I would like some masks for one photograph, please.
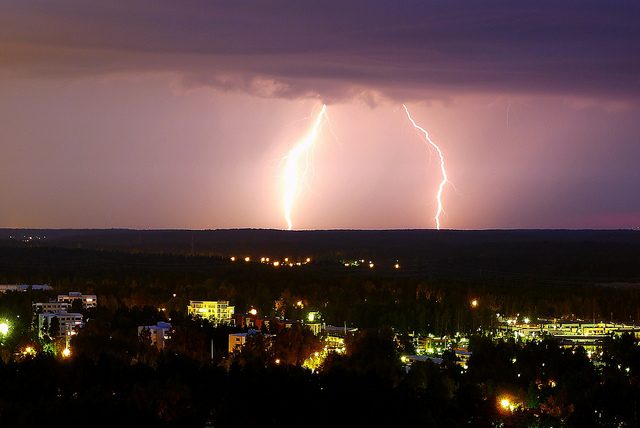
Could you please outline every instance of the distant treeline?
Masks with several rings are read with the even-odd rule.
[[[518,279],[604,281],[640,279],[640,232],[625,230],[615,231],[523,230],[501,231],[459,231],[409,230],[383,231],[330,231],[226,230],[191,231],[187,230],[46,230],[0,229],[0,245],[20,242],[24,239],[33,238],[27,245],[56,247],[216,256],[239,255],[257,257],[310,257],[317,261],[335,262],[344,259],[372,259],[380,270],[390,270],[397,259],[402,264],[404,273],[446,279],[454,278],[475,279],[486,277]]]
[[[596,319],[627,321],[640,321],[640,292],[632,285],[638,278],[629,276],[623,277],[628,283],[625,287],[604,287],[577,280],[544,281],[525,277],[515,279],[509,276],[492,275],[471,279],[440,275],[408,275],[391,271],[386,273],[366,268],[350,268],[336,269],[336,265],[327,262],[292,268],[277,268],[257,263],[231,262],[227,259],[218,257],[34,247],[16,245],[0,247],[0,283],[48,283],[59,291],[79,290],[98,294],[100,305],[111,308],[151,305],[169,311],[184,311],[189,299],[230,299],[240,312],[254,306],[264,315],[282,315],[293,318],[302,318],[307,310],[320,310],[326,323],[376,328],[387,325],[402,331],[449,333],[481,326],[489,327],[495,323],[495,313],[519,314],[531,317],[574,316],[589,320]],[[274,313],[275,300],[281,302],[281,313]],[[480,305],[474,309],[469,304],[472,299],[479,299]],[[305,309],[296,309],[294,302],[304,301]]]

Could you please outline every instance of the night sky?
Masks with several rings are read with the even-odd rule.
[[[328,117],[314,146],[308,177],[293,209],[296,229],[352,228],[434,228],[435,194],[440,179],[437,156],[426,146],[404,115],[402,102],[444,151],[452,186],[445,188],[443,227],[462,229],[507,228],[640,228],[640,2],[627,1],[300,1],[193,1],[3,0],[0,4],[0,227],[286,228],[282,206],[284,156],[305,135],[322,104],[328,104]]]

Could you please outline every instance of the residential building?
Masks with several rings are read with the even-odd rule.
[[[51,302],[38,302],[33,304],[34,311],[41,313],[54,313],[67,312],[71,305],[67,302],[49,301]]]
[[[70,292],[67,294],[62,294],[57,296],[57,301],[69,303],[69,305],[72,305],[74,301],[78,300],[82,301],[83,308],[95,308],[97,305],[97,296],[94,294],[83,294],[79,292]]]
[[[61,313],[42,313],[38,315],[39,334],[42,338],[43,332],[43,327],[46,321],[47,330],[52,325],[54,317],[58,319],[59,329],[57,332],[53,332],[53,337],[59,337],[73,335],[77,333],[77,330],[84,326],[83,319],[83,314],[75,313],[59,312]]]
[[[228,301],[198,301],[190,300],[190,303],[187,308],[188,314],[195,317],[200,317],[208,320],[215,324],[234,324],[234,306],[230,306]]]
[[[142,326],[138,326],[138,336],[142,336],[147,330],[149,332],[151,344],[152,346],[156,346],[158,350],[163,350],[165,346],[165,341],[171,339],[171,333],[172,327],[170,323],[164,322],[157,322],[157,325]]]
[[[228,351],[230,355],[237,350],[239,350],[243,347],[246,342],[248,333],[235,333],[229,334],[228,345]]]

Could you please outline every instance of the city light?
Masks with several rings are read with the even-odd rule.
[[[257,310],[254,308],[253,308],[249,311],[250,315],[256,316],[254,315],[257,315]]]
[[[473,308],[477,308],[479,304],[479,301],[477,299],[473,299],[471,302],[471,307]]]
[[[8,334],[9,330],[9,326],[8,322],[4,321],[2,322],[0,322],[0,334],[4,336],[5,336]]]
[[[511,405],[511,403],[509,399],[507,398],[502,398],[500,401],[500,405],[503,409],[508,410],[510,409]]]
[[[250,260],[250,256],[249,258],[248,256],[244,258],[245,263],[246,262],[250,262],[251,258]]]
[[[30,346],[28,346],[23,349],[22,354],[24,356],[34,356],[36,355],[36,351],[34,347]]]
[[[237,261],[236,260],[236,258],[237,257],[234,256],[230,257],[230,260],[233,262]]]
[[[399,269],[400,267],[399,263],[396,263],[394,266],[395,269]]]
[[[71,353],[71,351],[69,347],[64,347],[66,348],[62,351],[62,355],[65,359],[66,358],[70,357]]]

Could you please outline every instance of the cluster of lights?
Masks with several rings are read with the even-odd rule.
[[[35,356],[37,352],[33,346],[26,346],[21,352],[22,355],[26,357],[27,356]]]
[[[366,259],[358,259],[360,260],[343,261],[343,265],[348,268],[353,267],[358,267],[362,265],[365,265],[372,269],[375,267],[375,263],[371,260],[367,261],[364,260]],[[394,269],[400,269],[400,265],[397,261],[393,266]]]
[[[282,260],[276,260],[272,261],[271,257],[261,257],[258,261],[262,264],[269,264],[274,267],[287,266],[292,267],[305,265],[311,263],[311,259],[312,258],[308,257],[301,261],[295,260],[290,260],[290,258],[286,257]],[[250,256],[246,256],[242,259],[248,264],[252,260]],[[234,262],[239,259],[235,256],[231,256],[229,261]]]

